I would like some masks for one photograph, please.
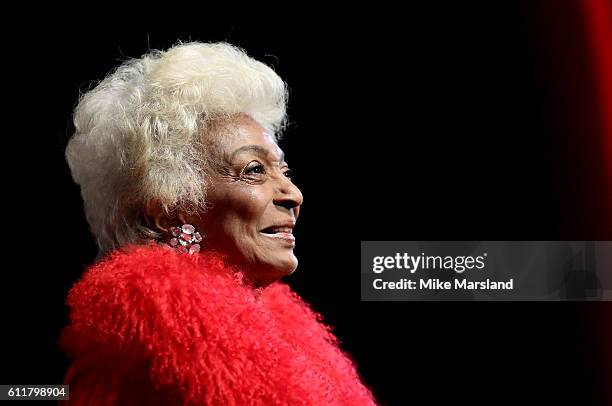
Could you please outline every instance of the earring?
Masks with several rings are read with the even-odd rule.
[[[169,242],[169,246],[180,252],[185,253],[194,254],[200,251],[201,247],[199,243],[202,241],[202,237],[199,232],[196,231],[194,226],[189,224],[184,224],[180,227],[171,227],[170,230],[172,237]]]

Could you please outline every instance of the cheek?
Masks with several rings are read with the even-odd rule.
[[[215,228],[223,230],[225,234],[238,240],[242,239],[248,235],[252,235],[260,229],[269,202],[264,192],[244,187],[228,191],[215,199],[211,199],[214,205],[207,217],[211,225],[217,223]]]
[[[235,203],[237,215],[249,223],[259,221],[263,215],[266,209],[268,201],[266,194],[263,191],[259,190],[246,189],[237,195],[234,201]]]

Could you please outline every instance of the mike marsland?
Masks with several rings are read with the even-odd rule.
[[[492,281],[489,279],[482,281],[469,281],[466,279],[454,279],[454,281],[444,281],[434,278],[425,279],[419,278],[418,286],[416,281],[404,278],[397,281],[384,281],[381,279],[375,279],[373,282],[373,287],[378,290],[384,289],[431,290],[455,290],[459,289],[472,290],[513,290],[513,277],[507,281]]]

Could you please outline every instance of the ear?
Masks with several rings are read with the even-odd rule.
[[[150,200],[145,203],[144,207],[144,211],[147,218],[155,227],[158,232],[160,231],[165,233],[169,232],[170,224],[170,220],[168,215],[159,201],[155,200]]]

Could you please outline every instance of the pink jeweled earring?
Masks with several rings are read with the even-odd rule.
[[[202,237],[199,232],[196,231],[194,226],[189,224],[184,224],[180,227],[171,227],[170,230],[172,237],[169,242],[169,246],[180,252],[185,253],[194,254],[200,251],[201,248],[200,243],[202,241]]]

